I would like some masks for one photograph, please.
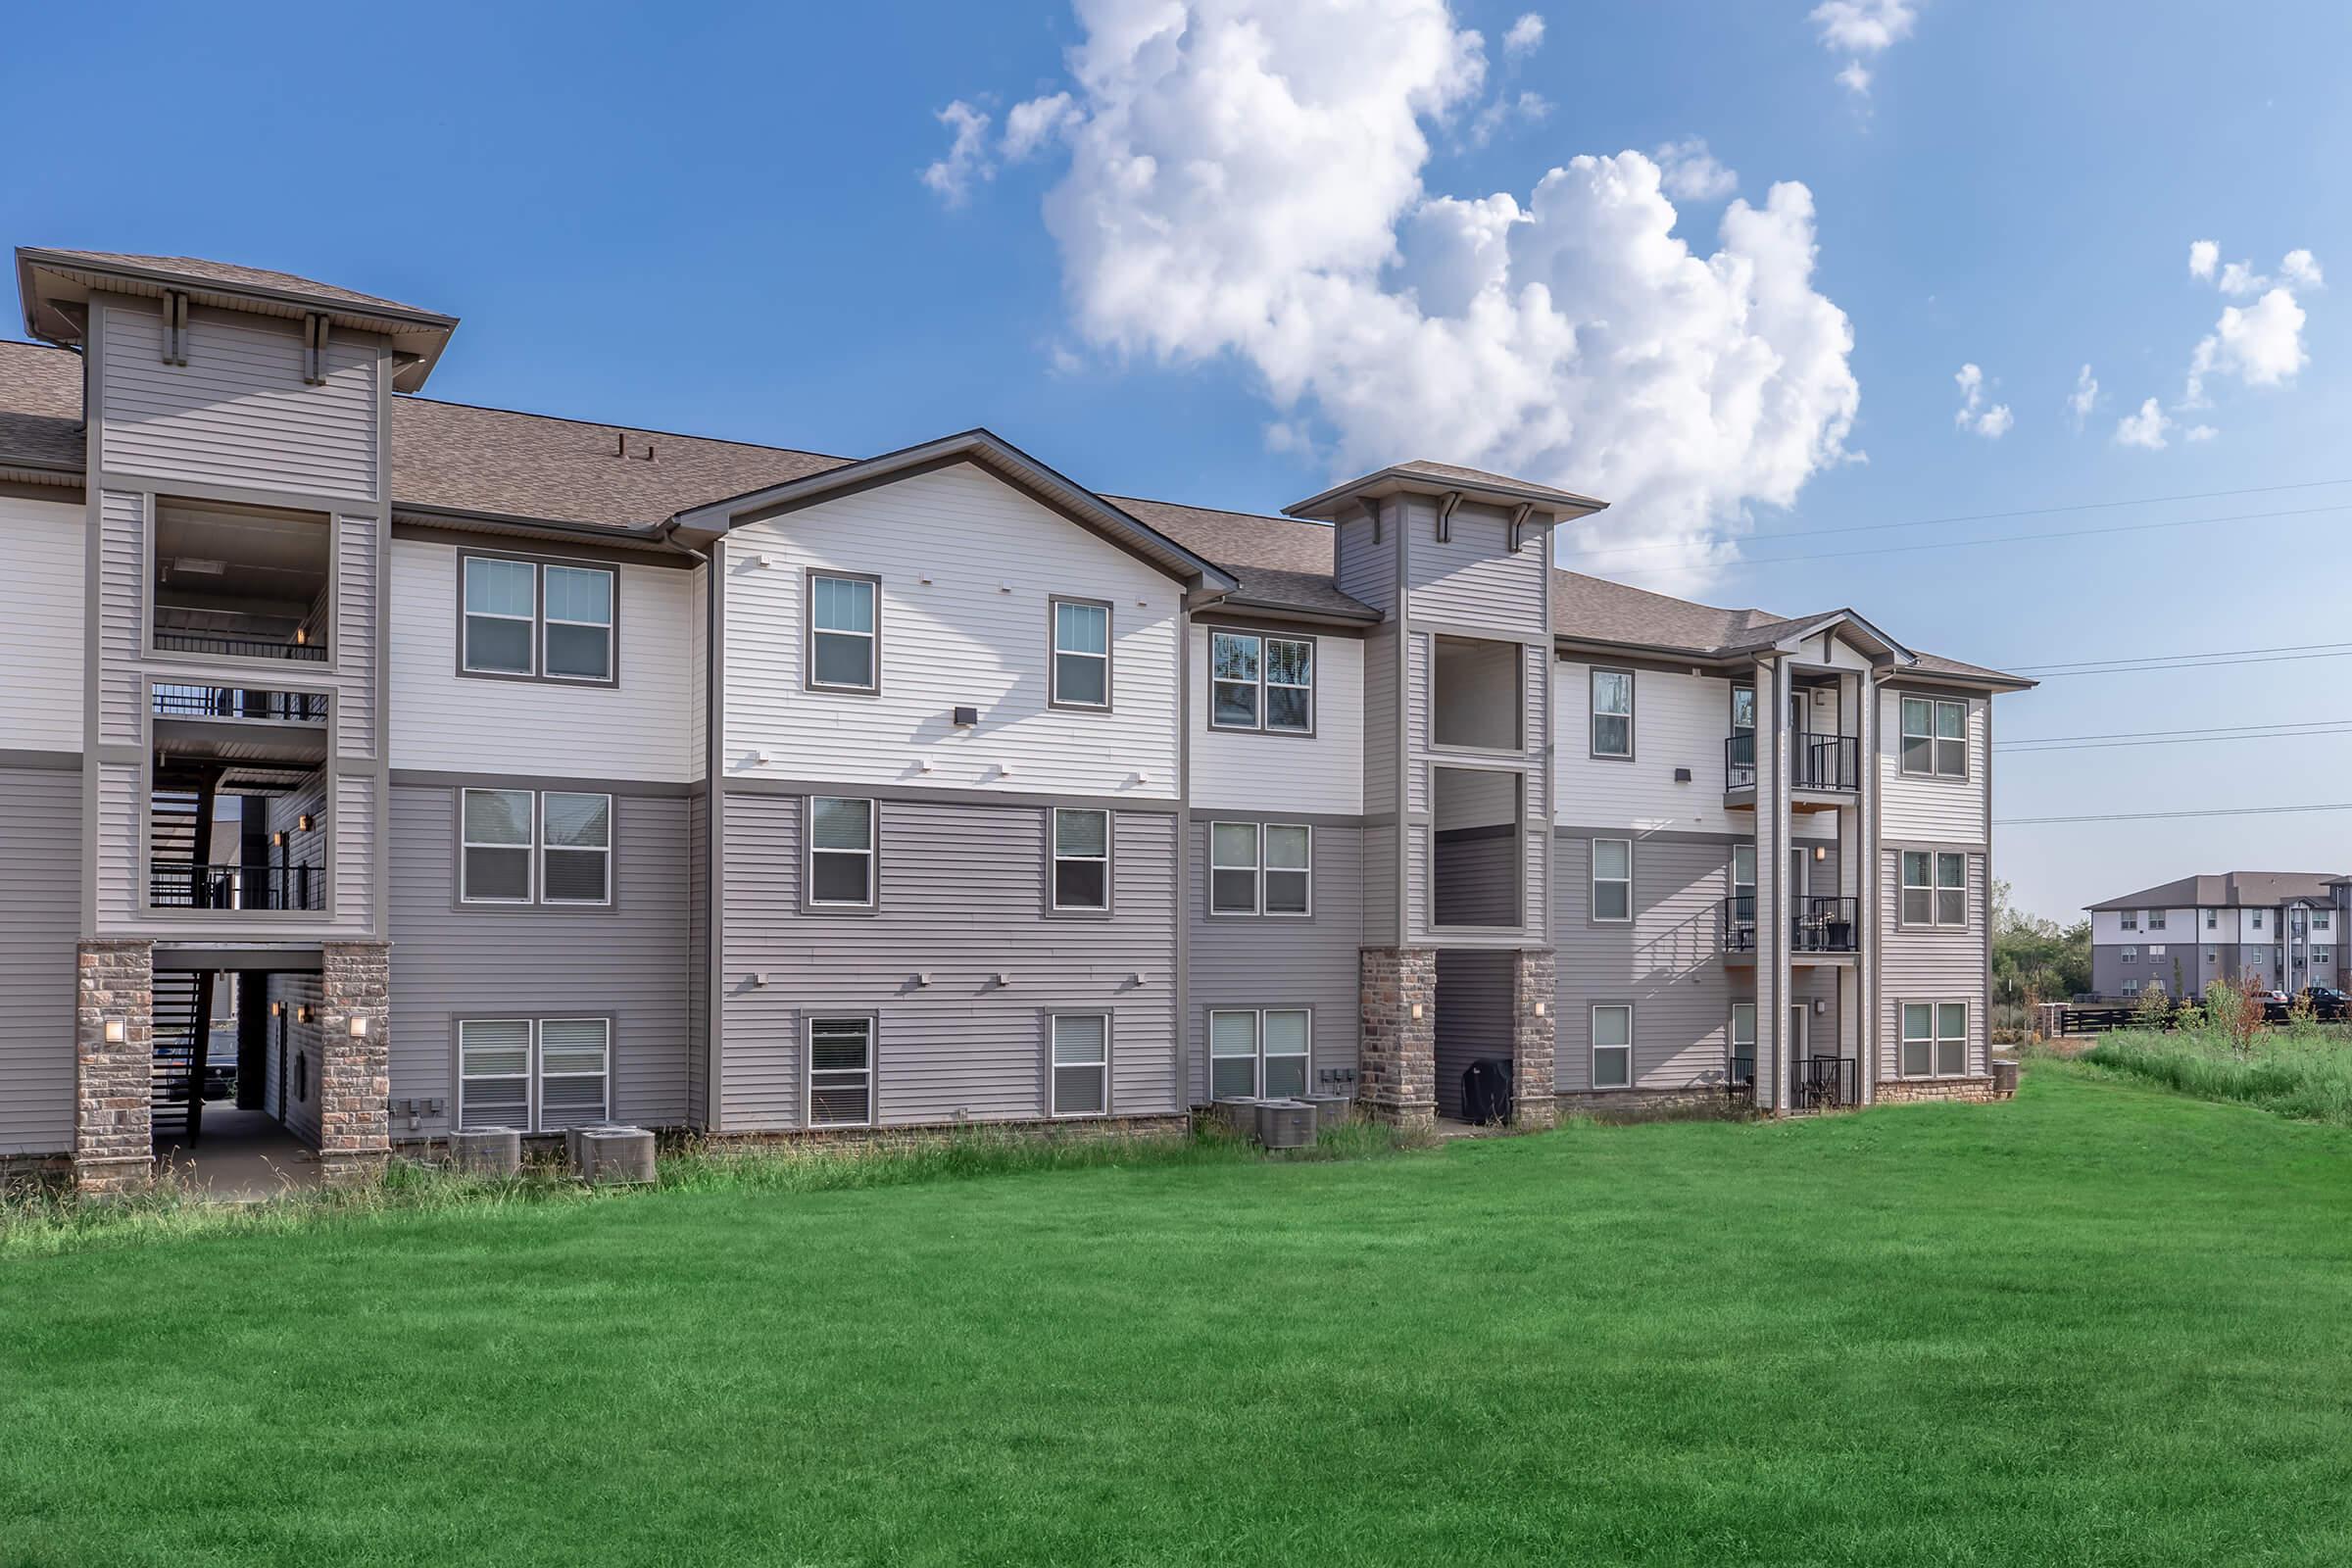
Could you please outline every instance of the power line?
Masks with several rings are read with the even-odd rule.
[[[2322,738],[2340,735],[2352,735],[2352,727],[2296,730],[2263,734],[2213,734],[2162,740],[2115,741],[2034,747],[2019,749],[1996,745],[1995,751],[2025,756],[2084,750],[2173,746],[2225,741],[2248,742],[2280,739]]]
[[[2243,733],[2248,731],[2342,724],[2352,725],[2352,715],[2340,718],[2232,726],[2199,726],[2181,729],[2136,732],[2106,732],[2022,738],[1996,743],[1995,750],[2034,746],[2046,742],[2075,742],[2135,739],[2170,736],[2198,736],[2210,734]]]
[[[2176,653],[2114,659],[2091,659],[2041,664],[2009,665],[2012,672],[2070,671],[2082,666],[2100,665],[2126,666],[2169,661],[2234,658],[2239,656],[2295,653],[2322,650],[2352,650],[2352,643],[2339,642],[2334,644],[2295,645],[2194,653]]]
[[[1994,818],[1995,826],[2093,823],[2324,812],[2352,810],[2352,803],[2322,804],[2125,813],[2107,813],[2031,817]]]
[[[2133,507],[2162,505],[2244,495],[2273,494],[2350,484],[2352,479],[2332,479],[2135,499],[2075,504],[1970,514],[1958,514],[1900,522],[1860,524],[1829,528],[1793,530],[1749,536],[1762,541],[1840,535],[1944,525],[1964,522],[2008,520],[2028,516],[2060,514]],[[1671,541],[1572,552],[1564,560],[1689,549],[1688,543]]]
[[[1720,564],[1726,568],[1794,563],[1829,561],[1996,544],[2039,543],[2048,541],[2138,533],[2194,526],[2271,520],[2352,511],[2352,503],[2309,508],[2110,526],[2097,528],[2031,533],[1959,540],[1939,541],[1849,551],[1740,559]]]
[[[2055,671],[2037,676],[2038,680],[2045,681],[2083,675],[2159,672],[2180,669],[2197,669],[2346,658],[2352,656],[2352,648],[2342,652],[2299,654],[2238,659],[2191,660],[2169,663],[2155,663],[2125,667],[2105,667]]]

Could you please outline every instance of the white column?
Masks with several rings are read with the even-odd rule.
[[[1758,661],[1756,686],[1758,695],[1756,817],[1757,906],[1756,917],[1757,1066],[1758,1106],[1784,1114],[1792,1107],[1789,1078],[1794,1048],[1788,1011],[1792,1004],[1789,920],[1790,769],[1789,706],[1792,670],[1786,657]]]
[[[1874,672],[1859,675],[1859,796],[1855,809],[1856,876],[1861,943],[1856,969],[1860,1062],[1857,1075],[1860,1102],[1866,1105],[1873,1102],[1879,1063],[1881,1025],[1878,1001],[1879,946],[1881,939],[1881,881],[1883,870],[1879,840],[1881,763],[1878,753],[1881,698]]]

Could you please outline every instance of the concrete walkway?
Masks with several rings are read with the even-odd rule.
[[[158,1176],[166,1173],[185,1188],[222,1201],[252,1201],[320,1185],[316,1153],[264,1111],[238,1109],[226,1102],[211,1102],[203,1108],[201,1138],[193,1147],[174,1139],[157,1144]]]

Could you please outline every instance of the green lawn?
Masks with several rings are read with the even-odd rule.
[[[289,1233],[200,1237],[0,1263],[0,1562],[1035,1562],[2345,1563],[2352,1548],[2352,1134],[2039,1065],[2010,1105],[1901,1108],[1776,1126],[1719,1123],[1589,1128],[1367,1162],[1078,1170],[833,1193],[662,1192],[599,1201],[354,1217]]]

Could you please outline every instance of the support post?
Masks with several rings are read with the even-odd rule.
[[[151,1099],[153,1063],[152,943],[142,940],[84,940],[77,948],[74,1172],[77,1189],[86,1194],[121,1193],[146,1185],[153,1174]]]
[[[389,1154],[389,942],[328,942],[322,945],[319,1096],[319,1162],[328,1185],[353,1185],[378,1176]]]
[[[1552,949],[1525,949],[1513,954],[1513,1094],[1512,1126],[1522,1129],[1547,1129],[1556,1125],[1556,1017],[1552,1015],[1556,1001],[1555,955]]]
[[[1361,949],[1359,966],[1360,1076],[1358,1105],[1367,1115],[1408,1127],[1434,1127],[1437,1107],[1435,1047],[1437,964],[1434,949],[1398,947]]]

